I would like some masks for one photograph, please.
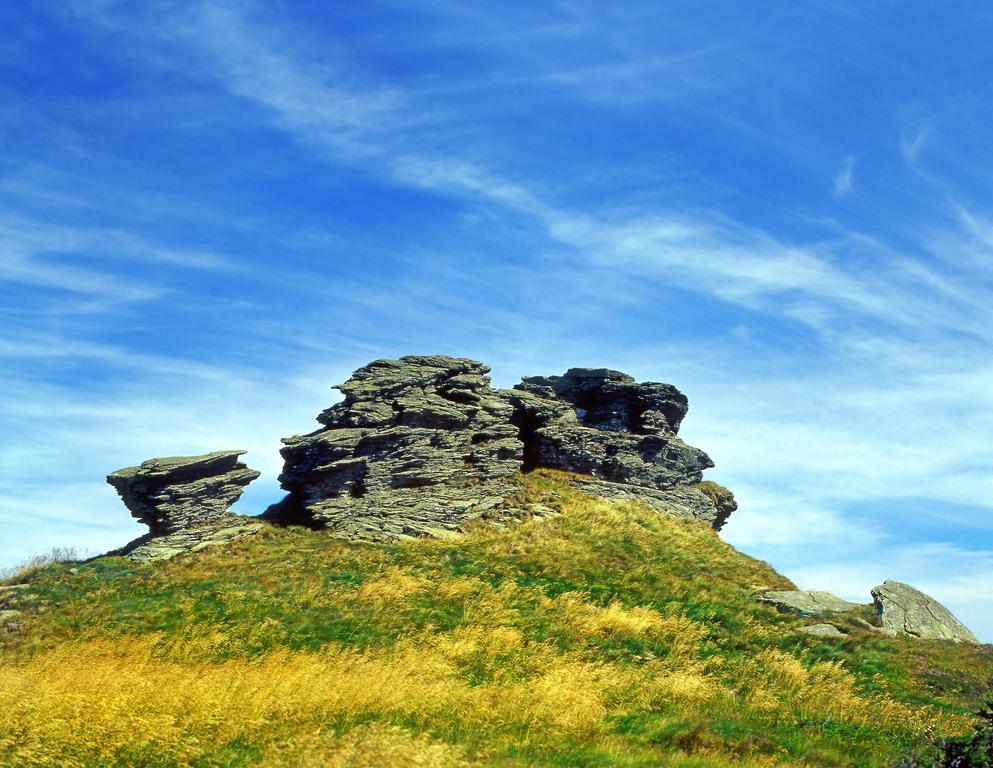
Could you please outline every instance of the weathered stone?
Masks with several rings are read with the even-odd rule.
[[[954,617],[950,611],[933,598],[904,583],[888,580],[872,590],[874,604],[884,629],[900,632],[922,639],[935,639],[974,643],[978,642],[973,633]]]
[[[346,399],[325,411],[317,419],[327,427],[307,435],[283,439],[284,468],[279,480],[291,499],[273,509],[270,515],[285,518],[298,509],[301,517],[323,525],[341,537],[377,540],[442,534],[460,529],[467,521],[482,517],[500,517],[505,499],[516,491],[523,452],[517,429],[511,422],[512,406],[489,386],[488,367],[472,360],[442,356],[410,356],[395,360],[378,360],[358,370],[340,388]]]
[[[140,466],[121,469],[107,476],[107,480],[115,488],[134,517],[149,526],[149,533],[137,539],[116,553],[137,561],[163,559],[255,533],[263,524],[232,513],[228,509],[241,495],[244,487],[261,475],[238,460],[244,451],[221,451],[199,456],[158,458],[145,461]]]
[[[801,633],[820,638],[837,639],[846,637],[847,635],[836,627],[829,624],[820,623],[799,628],[798,631]]]
[[[518,386],[503,393],[514,408],[514,422],[519,426],[524,444],[524,468],[546,467],[589,476],[576,482],[580,488],[607,498],[637,499],[662,512],[700,519],[719,529],[737,506],[730,492],[712,483],[701,483],[703,471],[714,464],[704,452],[683,442],[676,435],[688,408],[687,398],[672,385],[651,382],[639,383],[626,374],[613,370],[572,368],[562,376],[524,378]]]
[[[135,540],[117,553],[122,555],[135,562],[144,562],[169,559],[178,555],[197,552],[209,547],[223,544],[255,534],[263,527],[263,523],[244,517],[231,514],[225,518],[203,526],[196,526],[162,536],[147,535]]]
[[[662,512],[701,519],[718,529],[736,506],[732,494],[712,483],[701,483],[703,470],[713,465],[705,453],[685,444],[675,435],[688,408],[686,398],[670,384],[637,383],[628,375],[605,369],[572,369],[563,376],[526,378],[516,389],[497,391],[490,386],[487,366],[469,359],[440,356],[411,356],[393,360],[378,360],[358,370],[340,388],[345,398],[319,415],[322,430],[284,439],[284,468],[279,480],[290,495],[265,513],[272,519],[324,526],[342,537],[379,540],[408,536],[436,535],[462,529],[467,522],[480,517],[495,521],[516,519],[529,512],[505,502],[519,487],[518,471],[546,467],[586,476],[576,482],[585,491],[609,498],[637,499]]]
[[[804,616],[814,616],[826,614],[845,613],[858,608],[858,604],[848,602],[828,592],[809,590],[793,590],[789,591],[770,591],[759,597],[759,601],[767,603],[782,611],[794,613]]]
[[[857,616],[849,617],[851,622],[862,629],[890,637],[894,637],[898,635],[896,631],[892,629],[875,625]]]

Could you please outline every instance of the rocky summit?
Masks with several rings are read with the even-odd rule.
[[[687,398],[670,384],[638,383],[628,375],[607,369],[570,369],[564,376],[528,377],[510,391],[491,387],[488,367],[476,361],[435,355],[376,361],[356,371],[340,388],[345,400],[320,413],[321,430],[284,439],[284,468],[279,480],[290,496],[266,514],[271,518],[316,523],[344,537],[378,540],[407,536],[437,535],[458,530],[472,519],[502,520],[547,511],[540,504],[524,510],[507,501],[519,488],[520,472],[541,467],[571,472],[582,489],[605,497],[637,499],[662,512],[698,518],[718,529],[736,507],[731,493],[711,483],[701,483],[703,470],[714,465],[705,453],[682,442],[676,434],[687,409]]]
[[[887,629],[922,639],[949,640],[960,642],[976,643],[977,640],[973,633],[954,617],[950,611],[933,598],[906,584],[895,581],[888,580],[872,589],[871,593],[883,627]]]
[[[359,369],[339,388],[345,399],[317,417],[324,427],[307,435],[286,438],[281,453],[286,461],[279,481],[291,496],[269,516],[303,513],[304,518],[327,527],[342,537],[378,540],[408,536],[438,535],[455,530],[470,519],[499,514],[506,498],[515,492],[524,454],[509,402],[490,386],[487,366],[473,360],[440,356],[412,356],[394,360],[379,360]]]
[[[283,439],[281,485],[289,495],[262,515],[273,521],[323,528],[340,538],[379,541],[460,533],[474,519],[500,524],[555,512],[555,498],[523,500],[524,474],[537,468],[563,471],[574,488],[602,498],[636,500],[663,514],[694,518],[718,530],[737,507],[731,492],[702,478],[713,463],[707,454],[681,440],[677,434],[688,409],[687,397],[670,384],[637,381],[623,372],[602,368],[572,368],[558,376],[528,376],[510,390],[491,387],[488,366],[471,359],[433,355],[374,361],[356,371],[339,389],[345,397],[318,415],[320,429]],[[119,551],[134,561],[167,558],[252,534],[262,523],[229,512],[247,484],[260,475],[239,460],[244,451],[220,451],[200,456],[161,458],[114,472],[107,478],[136,518],[149,526],[149,533]],[[976,643],[974,635],[936,601],[904,583],[888,581],[873,590],[873,624],[858,615],[870,609],[815,589],[764,592],[758,600],[779,610],[803,616],[847,617],[853,624],[880,634]],[[802,631],[824,637],[844,636],[835,626],[818,624]]]
[[[259,522],[230,513],[228,509],[241,495],[244,487],[261,475],[238,460],[245,451],[231,450],[193,456],[158,458],[145,461],[139,466],[124,468],[108,475],[107,480],[116,490],[134,517],[149,527],[149,533],[125,546],[120,553],[133,560],[158,559],[220,543],[256,532],[261,526]]]

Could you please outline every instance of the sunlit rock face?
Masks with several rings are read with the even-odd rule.
[[[137,466],[122,469],[108,475],[107,480],[116,490],[134,517],[149,527],[149,533],[126,546],[119,553],[133,560],[163,559],[254,533],[261,527],[259,522],[231,513],[228,508],[239,499],[245,486],[261,475],[238,460],[245,451],[229,450],[195,456],[173,457],[150,459]]]
[[[959,642],[978,643],[976,637],[946,608],[935,599],[904,583],[888,580],[871,590],[876,610],[883,628],[922,639],[949,640]]]
[[[345,399],[317,417],[325,427],[305,436],[284,439],[282,485],[291,496],[278,515],[291,509],[345,537],[376,540],[410,536],[438,535],[457,530],[470,520],[482,517],[500,518],[505,500],[517,490],[524,449],[512,420],[513,408],[490,384],[488,367],[473,360],[440,356],[413,356],[392,360],[378,360],[358,370],[340,387]]]

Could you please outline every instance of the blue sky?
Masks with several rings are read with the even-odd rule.
[[[105,473],[150,457],[240,447],[263,473],[238,506],[253,514],[278,497],[279,437],[309,431],[350,371],[374,358],[438,352],[485,360],[498,386],[580,365],[606,366],[680,386],[692,403],[682,434],[716,460],[712,478],[733,488],[742,504],[723,536],[800,583],[861,600],[885,577],[908,581],[943,600],[986,641],[993,641],[993,147],[992,6],[976,1],[949,9],[924,2],[589,2],[79,2],[0,6],[0,565],[61,544],[96,553],[142,532],[103,480]]]

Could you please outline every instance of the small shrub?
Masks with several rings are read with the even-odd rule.
[[[971,736],[965,739],[958,739],[950,741],[945,748],[945,758],[944,767],[949,768],[993,768],[993,699],[990,699],[986,704],[977,714],[980,722]]]
[[[0,582],[14,583],[23,581],[42,570],[54,564],[61,563],[78,562],[81,558],[76,549],[72,547],[54,547],[48,552],[32,556],[25,563],[0,571]]]

